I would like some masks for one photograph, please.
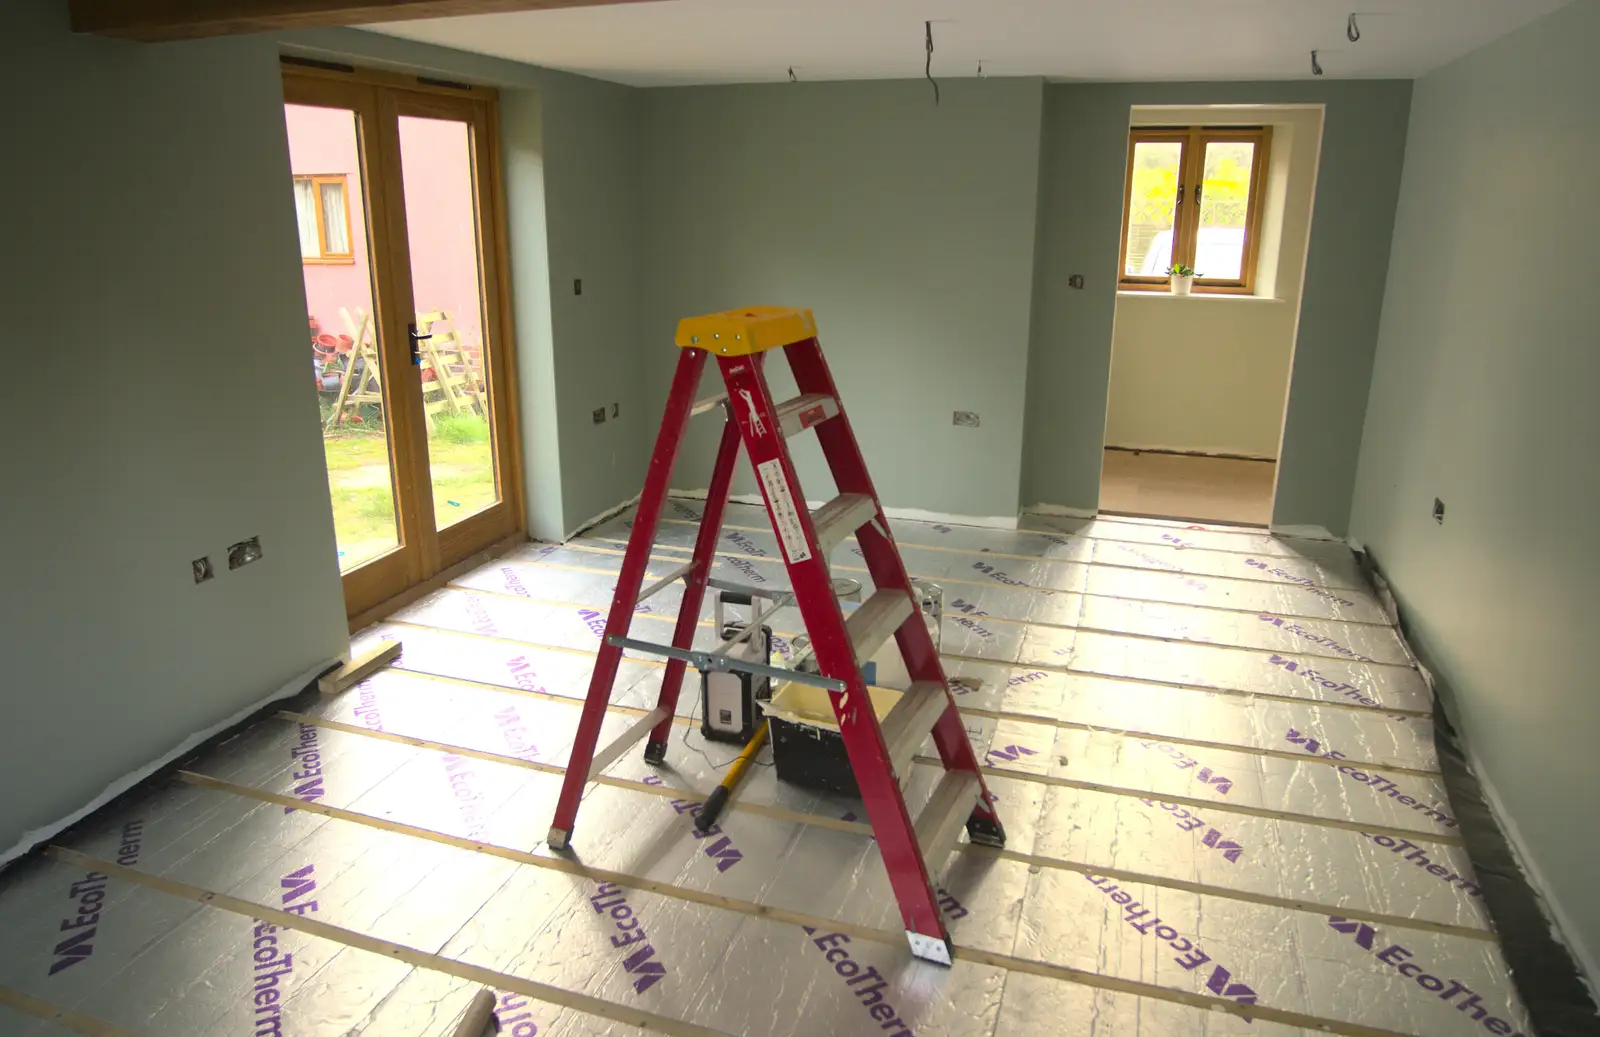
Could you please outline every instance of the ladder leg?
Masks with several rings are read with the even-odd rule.
[[[932,732],[944,769],[976,773],[981,788],[966,828],[972,841],[998,846],[1003,845],[1005,834],[952,698]],[[837,417],[815,426],[816,435],[840,491],[866,494],[878,499],[863,457],[842,406]],[[858,531],[857,539],[875,587],[901,588],[916,601],[906,570],[880,507],[876,526],[869,524]],[[920,611],[895,634],[911,679],[934,681],[948,688],[948,683],[932,639],[920,619]],[[813,338],[785,348],[800,393],[820,393],[837,397],[837,390],[817,340]]]
[[[725,424],[692,557],[695,565],[685,578],[678,616],[671,644],[679,649],[691,647],[702,609],[704,594],[721,528],[729,491],[740,448],[739,430],[735,422],[729,419]],[[665,718],[651,733],[645,749],[645,760],[658,764],[664,762],[686,666],[682,659],[670,659],[666,665],[657,706],[665,711]]]
[[[856,676],[845,693],[830,693],[855,778],[915,956],[949,965],[951,961],[950,940],[934,895],[932,883],[913,822],[902,796],[876,721],[872,717],[865,682]]]
[[[692,408],[706,353],[698,349],[683,349],[681,353],[642,493],[606,625],[606,636],[626,636],[644,578],[675,460]],[[623,652],[602,639],[547,843],[553,849],[565,849],[570,840],[577,809],[588,780],[598,738]]]
[[[792,585],[821,672],[847,681],[845,691],[829,693],[861,795],[915,955],[950,965],[950,942],[937,905],[915,828],[904,802],[866,690],[824,557],[821,553],[760,366],[758,354],[755,364],[743,357],[718,358],[734,406],[745,445],[779,538]],[[798,380],[801,375],[792,346],[787,348]],[[829,421],[817,426],[819,432],[835,422]],[[841,492],[851,489],[836,478]]]

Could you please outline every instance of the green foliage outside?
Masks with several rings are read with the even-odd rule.
[[[362,423],[348,422],[324,433],[324,446],[341,568],[348,570],[396,546],[395,517],[386,433],[376,408],[363,408]],[[497,501],[488,423],[472,414],[454,415],[435,415],[434,432],[429,438],[429,457],[436,522],[443,528],[475,513]]]
[[[1174,142],[1149,142],[1135,146],[1131,189],[1127,273],[1139,273],[1156,235],[1173,227],[1178,182],[1181,145]],[[1205,227],[1243,227],[1246,221],[1255,145],[1247,143],[1212,143],[1207,147],[1202,193],[1201,224]]]

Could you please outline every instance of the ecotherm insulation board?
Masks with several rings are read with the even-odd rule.
[[[362,635],[403,641],[400,660],[337,697],[307,697],[186,764],[184,772],[115,805],[0,881],[0,1033],[175,1035],[446,1035],[481,985],[498,990],[503,1033],[1129,1037],[1312,1034],[1439,1037],[1529,1033],[1438,771],[1428,689],[1344,545],[1229,528],[1128,519],[1026,520],[1019,531],[895,521],[909,571],[944,588],[942,654],[1009,836],[1004,852],[963,845],[937,868],[939,895],[957,950],[951,969],[913,960],[859,802],[784,785],[759,766],[719,826],[701,836],[692,818],[737,750],[701,739],[691,673],[665,769],[629,752],[586,795],[567,857],[543,846],[632,517],[626,513],[566,545],[531,544],[474,571]],[[716,575],[775,589],[788,581],[762,509],[731,505]],[[622,666],[602,742],[654,706],[660,663],[632,656]],[[671,499],[649,568],[656,578],[686,561],[701,512],[698,501]],[[675,585],[636,609],[633,636],[667,641],[680,590]],[[834,575],[871,584],[852,540],[833,555]],[[790,654],[800,616],[788,609],[772,617],[775,654]],[[912,810],[929,795],[938,767],[919,761],[907,781]],[[698,643],[718,644],[707,607]]]

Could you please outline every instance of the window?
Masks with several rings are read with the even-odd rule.
[[[1119,285],[1123,290],[1162,290],[1168,286],[1167,268],[1178,263],[1195,269],[1195,292],[1251,294],[1258,254],[1261,201],[1271,130],[1263,127],[1189,127],[1185,128],[1135,128],[1130,135]]]
[[[349,207],[347,203],[347,177],[343,174],[327,175],[296,175],[293,179],[294,193],[302,256],[304,263],[354,263]]]

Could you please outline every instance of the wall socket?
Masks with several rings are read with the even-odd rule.
[[[208,555],[191,561],[194,583],[199,584],[214,578],[214,571]]]
[[[229,570],[235,570],[260,559],[264,554],[258,537],[251,538],[231,545],[228,550]]]
[[[953,414],[953,424],[957,426],[968,427],[979,427],[980,423],[979,415],[975,412],[965,411],[955,411]]]
[[[605,422],[606,418],[606,408],[603,406],[592,411],[592,420],[594,424],[601,424]]]

